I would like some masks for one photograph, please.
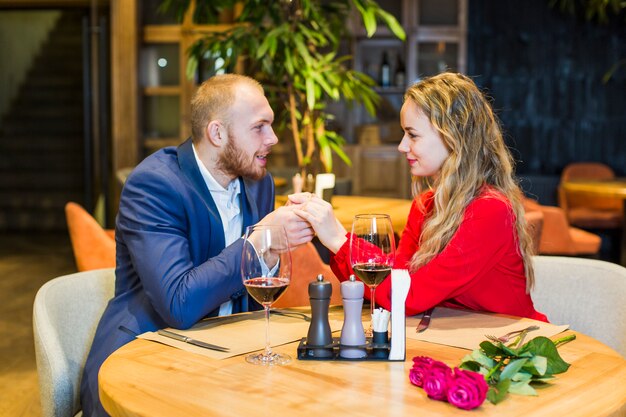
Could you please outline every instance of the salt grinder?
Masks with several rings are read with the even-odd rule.
[[[364,284],[360,281],[356,281],[354,275],[351,275],[349,281],[341,282],[341,292],[343,300],[344,317],[344,321],[341,333],[340,342],[341,346],[339,355],[344,358],[364,358],[367,354],[365,348],[366,340],[363,326],[361,318],[364,292]]]
[[[307,354],[314,357],[325,358],[333,356],[332,343],[333,342],[328,313],[332,291],[332,286],[329,281],[325,281],[323,275],[319,274],[316,280],[311,282],[308,287],[311,309],[311,321],[307,336]]]

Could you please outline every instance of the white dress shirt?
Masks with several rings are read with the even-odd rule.
[[[193,146],[193,152],[201,174],[213,199],[217,206],[224,229],[225,245],[228,246],[234,242],[242,236],[243,218],[240,205],[240,192],[241,194],[239,179],[237,178],[231,181],[226,188],[222,187],[213,177],[200,159],[194,145]],[[219,314],[220,316],[232,314],[232,303],[230,300],[221,304]]]

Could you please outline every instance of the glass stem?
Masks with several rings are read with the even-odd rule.
[[[270,343],[269,323],[270,313],[270,306],[268,305],[264,305],[265,316],[266,326],[266,339],[265,352],[265,356],[270,356],[272,352],[271,350]]]
[[[376,288],[375,286],[370,288],[371,298],[371,303],[370,301],[371,309],[371,316],[373,319],[374,310],[375,312],[375,292]]]

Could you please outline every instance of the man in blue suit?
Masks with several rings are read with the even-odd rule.
[[[271,148],[278,140],[272,128],[274,115],[261,86],[255,80],[241,75],[228,74],[213,77],[202,84],[193,98],[191,108],[192,138],[177,147],[165,148],[148,157],[136,167],[128,178],[122,192],[116,224],[116,279],[115,296],[109,303],[98,326],[91,350],[87,360],[81,386],[81,401],[84,416],[107,416],[98,398],[97,374],[102,363],[112,352],[133,339],[134,335],[167,327],[188,328],[204,317],[230,314],[261,307],[247,295],[240,276],[240,262],[245,226],[257,224],[284,224],[291,245],[295,247],[311,240],[314,235],[310,226],[293,212],[294,205],[274,210],[274,181],[266,171],[266,164]]]

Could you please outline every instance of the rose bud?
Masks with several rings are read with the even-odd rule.
[[[430,398],[438,400],[446,400],[447,384],[452,374],[451,370],[445,363],[437,361],[433,361],[429,370],[425,374],[423,380],[423,389]]]
[[[454,375],[449,378],[447,390],[447,401],[459,408],[467,410],[473,409],[481,405],[485,399],[488,389],[488,385],[483,375],[471,371],[454,368]]]

